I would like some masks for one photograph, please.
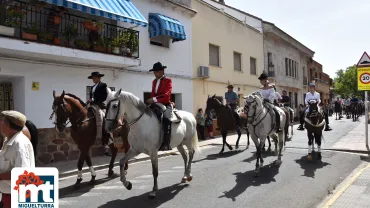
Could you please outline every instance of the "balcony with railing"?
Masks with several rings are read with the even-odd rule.
[[[305,76],[303,76],[303,86],[307,86],[308,84],[308,78]]]
[[[36,1],[30,1],[38,3],[27,3],[19,1],[0,0],[0,36],[4,37],[53,46],[69,48],[121,57],[139,58],[139,32],[134,30],[117,26],[104,21],[96,21],[85,17],[73,14],[68,9]]]

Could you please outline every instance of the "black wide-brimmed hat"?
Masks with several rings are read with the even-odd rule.
[[[163,70],[167,68],[167,66],[163,66],[160,62],[158,62],[154,64],[152,69],[148,70],[151,71],[158,71]]]
[[[234,88],[234,86],[233,85],[229,85],[225,88]]]
[[[258,79],[260,80],[264,80],[268,79],[268,75],[266,73],[262,73],[259,77]]]
[[[101,74],[98,72],[92,72],[90,76],[89,75],[88,79],[93,79],[91,78],[95,76],[99,77],[103,77],[104,75],[105,74]]]

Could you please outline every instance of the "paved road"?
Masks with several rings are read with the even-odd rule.
[[[79,190],[72,190],[71,186],[75,180],[74,176],[61,181],[60,200],[60,207],[120,207],[135,208],[148,207],[185,208],[192,207],[196,208],[255,207],[282,207],[287,208],[292,207],[312,207],[320,203],[328,194],[339,183],[354,169],[362,162],[359,155],[329,151],[323,152],[323,161],[307,163],[305,159],[306,151],[299,148],[287,148],[284,153],[283,164],[278,168],[270,164],[277,158],[271,154],[264,154],[265,162],[260,178],[255,178],[253,170],[255,165],[254,152],[254,146],[247,150],[226,152],[221,158],[218,154],[220,146],[207,146],[202,149],[202,155],[196,156],[192,172],[194,177],[193,181],[185,185],[179,184],[183,174],[183,162],[181,156],[173,156],[161,158],[159,166],[160,170],[158,181],[160,189],[155,200],[148,200],[147,195],[152,188],[153,182],[150,162],[142,162],[130,166],[128,176],[133,185],[133,190],[127,191],[117,177],[108,181],[106,170],[97,172],[98,184],[92,187],[86,181]],[[360,124],[350,121],[331,121],[334,131],[325,133],[327,147],[355,126]],[[295,138],[287,145],[293,147],[308,147],[305,133],[296,131]],[[84,174],[84,179],[89,180],[89,174]]]

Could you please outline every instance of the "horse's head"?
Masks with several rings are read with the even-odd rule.
[[[206,108],[205,112],[209,112],[210,110],[214,110],[219,107],[223,105],[222,104],[216,97],[216,95],[214,95],[211,97],[209,96],[207,100],[206,107]]]
[[[106,116],[105,114],[106,120],[105,125],[105,129],[107,132],[111,132],[118,127],[118,123],[120,118],[120,112],[122,115],[126,112],[121,112],[119,111],[124,111],[124,109],[121,109],[121,103],[120,99],[121,89],[120,90],[116,92],[112,91],[108,93],[107,101]]]
[[[258,106],[263,104],[261,104],[261,94],[258,92],[256,92],[252,94],[244,97],[245,101],[244,112],[247,116],[247,119],[248,123],[252,123],[254,120],[254,118],[258,109],[263,106]]]
[[[309,118],[312,123],[312,124],[317,125],[319,122],[319,113],[318,102],[315,100],[310,100],[308,101],[309,107]]]
[[[53,113],[54,115],[55,113],[55,124],[59,132],[63,132],[67,124],[67,122],[71,115],[72,111],[71,105],[66,102],[64,98],[65,94],[64,90],[60,96],[56,96],[56,92],[54,91],[53,90],[53,95],[54,99],[52,107]]]

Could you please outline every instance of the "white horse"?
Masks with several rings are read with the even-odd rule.
[[[259,176],[260,170],[260,161],[262,167],[264,161],[262,157],[262,148],[268,135],[273,138],[275,142],[275,152],[278,156],[278,160],[274,163],[279,166],[282,162],[281,153],[284,146],[285,138],[285,133],[286,117],[284,112],[282,109],[278,108],[280,119],[280,126],[282,130],[276,135],[276,128],[272,125],[275,118],[271,116],[269,108],[265,107],[263,102],[263,98],[260,92],[258,91],[248,96],[244,97],[245,101],[245,105],[248,121],[248,128],[250,132],[252,140],[255,144],[257,151],[256,155],[257,157],[255,173],[256,173],[256,176]]]
[[[124,116],[130,127],[130,131],[128,136],[128,140],[130,145],[130,149],[120,161],[120,179],[124,186],[129,190],[131,190],[132,186],[131,182],[127,181],[123,168],[125,163],[130,159],[141,153],[144,153],[150,156],[152,164],[152,168],[154,180],[154,184],[153,191],[149,193],[149,198],[155,198],[158,187],[157,183],[158,171],[158,150],[162,142],[161,133],[162,125],[158,120],[153,111],[148,107],[137,97],[131,93],[120,90],[119,91],[110,93],[107,99],[107,107],[105,129],[110,132],[117,127],[118,119]],[[194,117],[191,113],[183,111],[177,111],[177,113],[182,119],[172,123],[171,142],[171,148],[176,147],[184,159],[185,169],[184,175],[181,182],[183,183],[191,181],[193,177],[191,173],[191,164],[195,152],[199,152],[198,140],[196,128],[196,121]],[[189,156],[188,160],[183,144],[187,147]]]

